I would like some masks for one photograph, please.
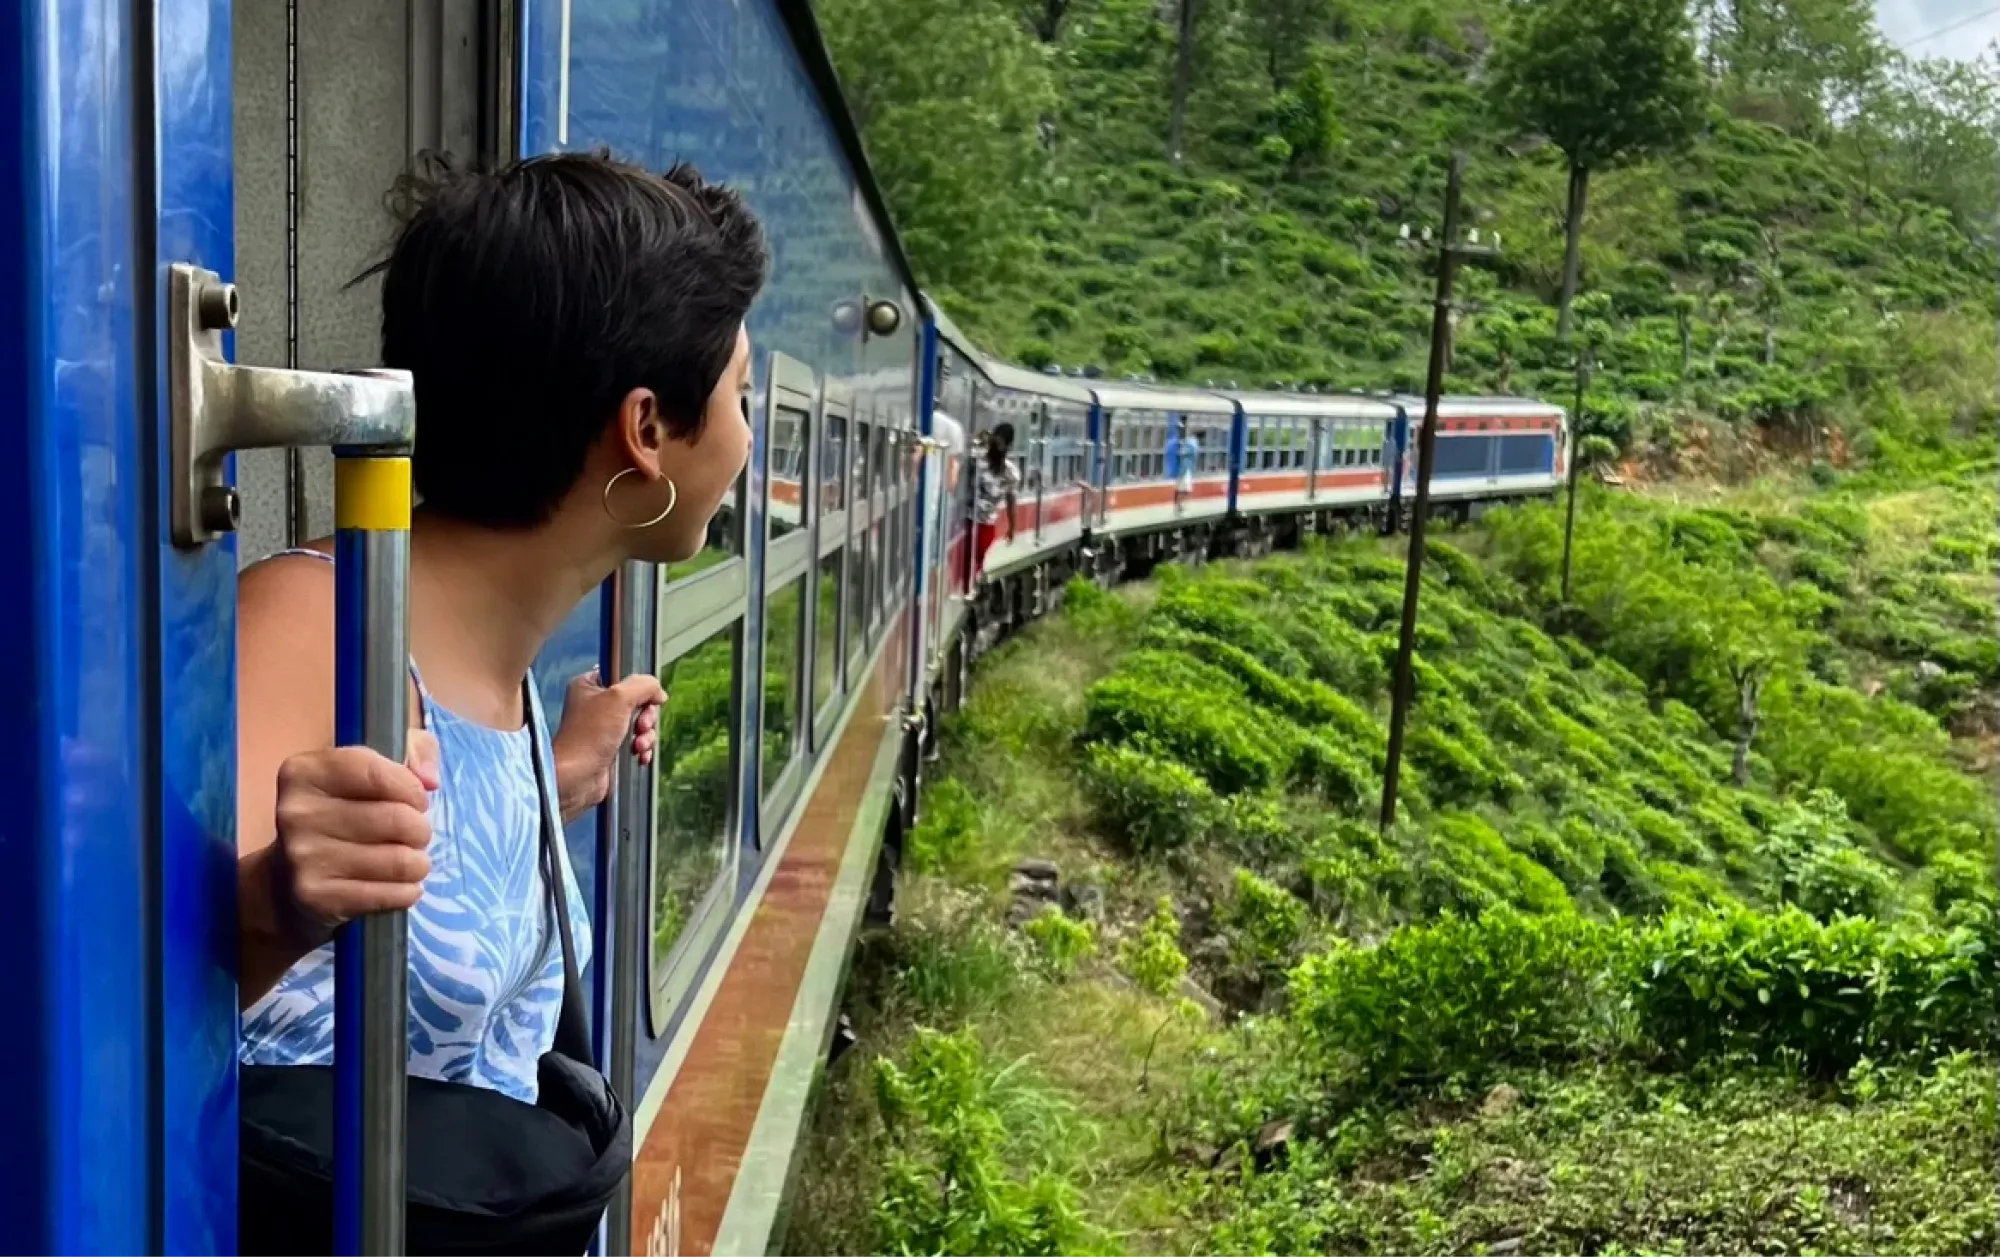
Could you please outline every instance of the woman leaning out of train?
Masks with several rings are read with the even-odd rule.
[[[583,1252],[630,1163],[630,1124],[622,1103],[593,1066],[579,985],[591,933],[559,829],[604,800],[620,754],[651,760],[664,693],[653,676],[572,682],[558,731],[549,733],[529,668],[558,626],[624,562],[689,559],[745,462],[750,440],[742,400],[752,380],[745,317],[767,271],[762,229],[737,195],[680,166],[662,176],[594,154],[539,157],[484,174],[438,167],[418,186],[383,271],[383,363],[414,373],[419,418],[410,578],[410,757],[400,765],[362,748],[334,748],[334,584],[326,541],[247,568],[239,586],[239,844],[242,1164],[241,1251],[330,1252],[334,930],[363,913],[409,911],[408,1251]]]
[[[976,487],[977,524],[975,538],[975,570],[983,574],[986,555],[999,537],[999,525],[1003,515],[1006,522],[1006,536],[1011,540],[1014,534],[1013,518],[1020,481],[1020,469],[1009,456],[1015,435],[1012,425],[1003,421],[982,437],[982,457],[978,465]]]

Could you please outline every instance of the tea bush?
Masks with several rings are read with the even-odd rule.
[[[1083,774],[1084,790],[1106,832],[1124,839],[1136,852],[1155,853],[1190,845],[1214,830],[1226,814],[1205,780],[1182,764],[1127,744],[1088,746]]]
[[[1118,967],[1142,989],[1161,997],[1172,993],[1187,971],[1188,959],[1179,946],[1181,927],[1170,899],[1162,898],[1139,932],[1121,943],[1118,954]]]

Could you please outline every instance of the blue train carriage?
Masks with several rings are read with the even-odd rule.
[[[1087,504],[1094,491],[1089,479],[1094,398],[1090,390],[1075,380],[1034,371],[982,355],[976,361],[983,382],[975,412],[979,433],[988,433],[1004,422],[1014,429],[1013,457],[1022,476],[1011,518],[1002,512],[997,539],[987,554],[975,594],[977,632],[974,653],[997,634],[1051,610],[1067,580],[1082,569]]]
[[[936,717],[960,707],[967,689],[971,652],[962,631],[971,617],[975,581],[972,532],[976,487],[977,436],[994,387],[983,371],[984,356],[940,309],[926,297],[922,371],[919,407],[927,441],[922,536],[923,608],[919,666],[928,690],[926,745],[934,738]]]
[[[1132,382],[1103,382],[1092,385],[1098,414],[1094,437],[1099,443],[1089,537],[1093,571],[1101,577],[1139,571],[1165,559],[1206,555],[1216,546],[1235,508],[1234,470],[1239,464],[1242,432],[1236,403],[1220,393],[1201,389],[1164,387]]]
[[[1231,540],[1238,553],[1265,553],[1275,545],[1294,543],[1304,532],[1382,524],[1396,461],[1396,435],[1402,408],[1389,401],[1357,395],[1309,395],[1269,392],[1229,392],[1238,410],[1243,452],[1232,498],[1237,527]]]
[[[633,1183],[606,1222],[605,1252],[761,1249],[773,1233],[812,1078],[829,1042],[848,951],[909,800],[920,439],[917,429],[918,297],[803,0],[690,0],[670,6],[573,6],[565,0],[348,0],[337,6],[162,0],[139,6],[30,6],[8,28],[5,232],[11,526],[0,544],[0,574],[13,594],[8,778],[15,822],[0,852],[14,897],[4,921],[26,1017],[0,1050],[10,1075],[0,1242],[20,1251],[233,1252],[235,1242],[234,589],[239,566],[332,526],[330,429],[286,428],[301,446],[206,462],[186,382],[225,342],[224,280],[241,295],[229,349],[235,362],[301,370],[305,392],[332,399],[393,393],[326,372],[375,362],[378,318],[374,285],[346,286],[389,241],[383,193],[419,149],[484,159],[600,145],[655,167],[683,158],[742,189],[767,223],[776,266],[750,323],[757,356],[753,460],[700,560],[662,571],[633,567],[578,608],[536,668],[553,718],[568,679],[588,667],[657,669],[672,692],[657,769],[622,773],[607,807],[566,835],[593,914],[592,1020],[598,1055],[637,1117]]]
[[[1440,399],[1431,492],[1434,514],[1465,521],[1476,518],[1490,507],[1511,500],[1552,495],[1563,483],[1569,455],[1568,415],[1562,407],[1530,398],[1450,396]],[[1424,412],[1423,398],[1402,397],[1395,399],[1408,417],[1408,435],[1401,495],[1405,510],[1415,491],[1417,440]]]

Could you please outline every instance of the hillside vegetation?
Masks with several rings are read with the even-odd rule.
[[[1517,506],[1435,543],[1425,578],[1400,815],[1376,826],[1403,557],[1399,542],[1347,537],[1257,562],[1174,567],[1117,591],[1073,583],[1061,610],[982,662],[971,706],[950,721],[906,851],[897,924],[864,941],[850,998],[861,1045],[827,1074],[786,1244],[797,1253],[1981,1253],[2000,1249],[1994,1070],[2000,1066],[1993,778],[1999,748],[1994,251],[2000,100],[1996,63],[1909,62],[1880,41],[1863,0],[1368,0],[822,0],[821,22],[923,282],[986,348],[1040,366],[1302,388],[1416,388],[1426,345],[1435,223],[1451,149],[1469,154],[1468,213],[1498,258],[1465,274],[1447,387],[1569,397],[1579,355],[1596,362],[1582,427],[1622,451],[1627,487],[1584,486],[1568,596],[1557,508]],[[1605,119],[1522,88],[1537,68],[1582,46],[1641,60],[1657,94]],[[1569,205],[1586,189],[1573,338],[1559,337]],[[1586,59],[1585,96],[1626,81]],[[1577,138],[1608,118],[1616,152]]]
[[[1180,570],[1118,593],[1073,584],[1063,612],[984,664],[974,703],[954,724],[909,851],[902,920],[863,951],[855,1001],[864,1050],[834,1071],[807,1163],[791,1251],[993,1253],[1986,1252],[1997,1243],[1993,1068],[2000,1042],[1988,715],[1972,696],[1992,681],[1993,463],[1984,460],[1930,486],[1851,482],[1804,500],[1781,484],[1698,508],[1598,490],[1586,505],[1571,604],[1554,598],[1560,527],[1552,507],[1522,508],[1435,550],[1426,586],[1401,818],[1386,835],[1374,827],[1401,564],[1385,543],[1350,539],[1255,563]],[[1753,657],[1763,671],[1759,719],[1746,731],[1737,676]]]
[[[1449,387],[1570,397],[1573,353],[1555,337],[1569,175],[1565,156],[1496,105],[1490,71],[1512,28],[1505,0],[823,0],[819,14],[878,172],[924,282],[988,349],[1030,362],[1180,380],[1343,388],[1418,387],[1427,331],[1432,251],[1400,242],[1435,225],[1450,148],[1469,153],[1469,220],[1503,245],[1495,264],[1468,272]],[[1599,359],[1587,424],[1627,449],[1733,473],[1754,465],[1768,444],[1840,461],[1866,452],[1902,457],[1992,425],[1995,141],[2000,105],[1993,63],[1908,62],[1881,43],[1865,0],[1707,0],[1685,16],[1697,63],[1695,132],[1669,154],[1594,172],[1582,235],[1581,328]],[[1179,161],[1170,158],[1181,67],[1187,84]],[[1607,7],[1654,11],[1679,0],[1601,0]]]

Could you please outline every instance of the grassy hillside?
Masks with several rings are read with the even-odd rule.
[[[1402,818],[1386,836],[1374,829],[1400,563],[1381,542],[1355,540],[1249,565],[1216,566],[1112,594],[1073,585],[1064,613],[992,659],[958,722],[911,848],[904,920],[864,952],[857,981],[863,1044],[830,1078],[790,1247],[797,1252],[1980,1252],[2000,1241],[1994,1203],[1995,926],[1989,708],[1971,700],[1995,670],[1989,609],[1971,594],[1993,570],[1991,462],[1977,462],[1935,484],[1773,482],[1702,506],[1599,492],[1587,503],[1571,604],[1555,599],[1556,514],[1530,507],[1437,549],[1426,589]],[[1758,657],[1765,677],[1740,783],[1741,704],[1729,664]],[[1046,907],[1016,866],[1051,859],[1064,890]]]
[[[1551,303],[1560,279],[1566,171],[1560,153],[1495,121],[1483,78],[1489,50],[1507,31],[1503,0],[1196,0],[1184,160],[1167,158],[1178,7],[1153,0],[965,0],[824,0],[821,16],[874,158],[925,281],[988,347],[1033,363],[1256,385],[1413,388],[1420,382],[1430,287],[1428,251],[1399,244],[1401,229],[1435,225],[1449,148],[1470,153],[1470,221],[1504,244],[1497,266],[1467,276],[1468,304],[1456,336],[1451,387],[1570,395],[1572,352],[1556,344]],[[1592,425],[1624,446],[1733,473],[1746,470],[1767,443],[1832,459],[1927,446],[1993,422],[1994,137],[2000,106],[1993,70],[1899,63],[1872,32],[1867,5],[1834,0],[1778,6],[1746,2],[1733,8],[1805,28],[1710,33],[1705,128],[1684,154],[1597,176],[1584,235],[1585,332],[1599,343]]]
[[[1996,747],[1994,226],[2000,86],[1993,67],[1903,62],[1874,35],[1864,0],[1696,0],[1704,125],[1682,153],[1593,177],[1578,338],[1598,360],[1585,423],[1650,474],[1644,493],[1585,488],[1570,596],[1560,590],[1561,517],[1544,506],[1509,510],[1435,548],[1426,581],[1401,813],[1386,834],[1374,825],[1402,559],[1395,543],[1353,539],[1259,562],[1177,570],[1115,593],[1073,585],[1064,611],[983,663],[973,706],[952,722],[909,849],[898,925],[864,944],[853,993],[862,1046],[828,1075],[788,1244],[793,1252],[1974,1253],[1996,1248]],[[1434,225],[1449,150],[1469,152],[1471,221],[1504,245],[1496,265],[1469,273],[1449,386],[1568,397],[1576,348],[1555,338],[1567,169],[1545,142],[1495,121],[1487,75],[1512,5],[1490,0],[822,0],[829,42],[923,279],[987,347],[1039,365],[1315,388],[1416,386],[1429,316],[1430,256],[1401,238]],[[1178,161],[1168,149],[1180,66],[1189,85]]]

